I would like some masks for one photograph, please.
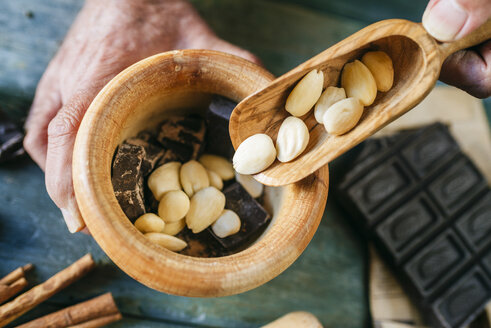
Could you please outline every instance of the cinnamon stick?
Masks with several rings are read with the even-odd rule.
[[[17,327],[18,328],[34,328],[38,327],[61,328],[70,327],[85,328],[89,328],[101,327],[110,323],[118,320],[122,317],[110,292],[89,300],[66,308],[24,324]]]
[[[90,254],[88,254],[83,257],[68,267],[54,275],[43,283],[34,287],[28,291],[0,307],[0,327],[2,327],[33,308],[56,293],[82,277],[94,267],[94,262]]]
[[[22,267],[17,268],[6,276],[1,279],[0,280],[0,284],[3,285],[9,285],[23,277],[25,277],[25,272],[26,272],[32,269],[33,265],[29,263]]]
[[[94,328],[103,327],[111,323],[122,319],[122,315],[120,313],[116,314],[115,314],[104,317],[99,318],[80,324],[72,326],[66,327],[69,328]]]
[[[0,304],[9,299],[18,293],[25,288],[28,284],[27,280],[23,277],[21,277],[16,281],[9,285],[0,285]]]

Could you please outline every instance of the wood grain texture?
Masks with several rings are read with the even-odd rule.
[[[434,86],[438,78],[444,59],[452,53],[463,48],[478,44],[488,39],[491,34],[491,22],[487,23],[466,37],[454,43],[441,44],[433,39],[420,24],[395,19],[378,22],[363,29],[281,76],[265,88],[246,98],[235,108],[230,121],[230,133],[233,145],[236,149],[244,139],[256,133],[266,133],[275,140],[281,123],[289,115],[284,109],[285,100],[297,82],[310,71],[317,69],[324,72],[324,87],[338,85],[341,71],[345,63],[361,58],[364,52],[371,50],[383,50],[392,58],[395,73],[393,86],[388,92],[378,93],[375,102],[366,108],[358,124],[350,131],[342,135],[329,135],[322,124],[317,124],[312,111],[302,117],[310,131],[310,139],[306,150],[294,160],[287,163],[276,161],[268,168],[254,177],[266,185],[279,186],[295,182],[307,176],[364,140],[421,102]]]
[[[320,221],[326,203],[328,184],[327,166],[305,180],[283,188],[279,204],[271,204],[274,210],[270,226],[257,242],[245,250],[229,256],[217,258],[196,258],[175,253],[152,243],[134,228],[121,209],[115,197],[111,182],[111,163],[116,146],[129,136],[158,123],[167,115],[178,112],[182,113],[191,108],[206,108],[203,98],[207,94],[217,94],[239,101],[272,80],[272,75],[260,67],[239,57],[207,50],[184,50],[164,53],[142,60],[122,72],[106,85],[92,103],[84,117],[77,135],[74,152],[73,171],[75,192],[80,209],[89,229],[96,240],[115,263],[132,277],[150,287],[167,293],[185,296],[213,297],[240,293],[265,283],[284,271],[302,252],[310,241]]]

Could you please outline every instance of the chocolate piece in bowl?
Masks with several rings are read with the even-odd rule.
[[[408,131],[386,138],[365,141],[358,149],[359,155],[348,165],[347,172],[336,187],[336,196],[353,217],[356,224],[377,247],[380,253],[391,266],[406,291],[432,326],[453,328],[465,326],[482,311],[491,296],[491,272],[488,267],[491,249],[491,191],[482,175],[470,160],[463,154],[445,126],[441,124],[434,124],[421,129]]]
[[[166,152],[162,160],[159,164],[166,164],[163,162],[175,161],[186,162],[192,159],[197,159],[202,151],[206,129],[204,120],[199,115],[191,115],[187,116],[179,116],[166,119],[161,125],[157,137],[157,141],[165,148]]]
[[[225,188],[223,192],[226,198],[226,203],[225,208],[233,211],[240,217],[241,225],[239,232],[230,236],[224,238],[220,238],[213,233],[211,229],[208,229],[218,242],[228,249],[233,249],[246,244],[250,241],[250,237],[254,235],[262,229],[270,218],[270,216],[260,203],[251,196],[239,183],[236,182]]]
[[[140,216],[145,213],[145,208],[143,184],[144,181],[141,170],[145,157],[145,150],[143,146],[124,143],[118,147],[113,163],[112,172],[112,183],[116,197],[123,211],[132,222]]]
[[[126,143],[143,147],[145,151],[145,155],[141,167],[141,173],[143,177],[147,177],[153,170],[156,166],[159,161],[165,154],[165,150],[161,146],[156,143],[152,143],[151,139],[149,139],[145,134],[143,138],[138,137],[126,139]]]
[[[198,257],[219,257],[227,255],[231,253],[231,252],[222,246],[207,229],[195,235],[191,230],[186,227],[180,232],[176,236],[186,242],[188,246],[180,252],[180,254]]]
[[[229,133],[229,122],[231,114],[237,104],[225,97],[214,95],[210,104],[206,112],[205,117],[207,123],[206,148],[206,152],[224,157],[230,160],[233,156],[235,151],[232,145]]]

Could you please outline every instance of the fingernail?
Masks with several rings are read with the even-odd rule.
[[[71,204],[66,208],[62,208],[60,209],[61,211],[69,231],[69,232],[73,233],[77,232],[81,230],[85,227],[85,225],[80,214],[77,207],[76,209],[73,204]]]
[[[422,20],[424,28],[435,38],[440,41],[454,41],[466,22],[469,14],[461,8],[456,2],[455,0],[441,0],[432,6],[430,5],[425,12]]]

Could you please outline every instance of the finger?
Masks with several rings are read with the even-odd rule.
[[[36,94],[27,118],[25,125],[26,135],[24,139],[24,147],[34,161],[44,170],[45,166],[47,147],[47,131],[49,123],[53,118],[61,107],[61,97],[56,83],[54,78],[48,69],[43,77],[37,87]]]
[[[48,141],[46,165],[46,184],[47,190],[51,198],[60,209],[70,232],[74,233],[83,229],[85,225],[82,218],[75,199],[72,178],[72,157],[75,138],[82,119],[87,109],[95,95],[94,91],[77,92],[60,110],[54,118],[49,124],[48,131]]]
[[[433,37],[441,41],[453,41],[463,37],[471,32],[488,20],[491,16],[491,1],[487,0],[431,0],[428,5],[423,15],[422,23],[425,28]]]
[[[491,41],[488,41],[483,44],[472,49],[460,51],[452,55],[444,62],[440,76],[440,80],[446,83],[453,85],[466,91],[472,95],[479,98],[486,98],[491,96]]]
[[[261,65],[260,59],[248,51],[234,45],[219,38],[214,38],[216,39],[209,43],[208,49],[220,51],[232,54],[246,59],[256,64]]]

